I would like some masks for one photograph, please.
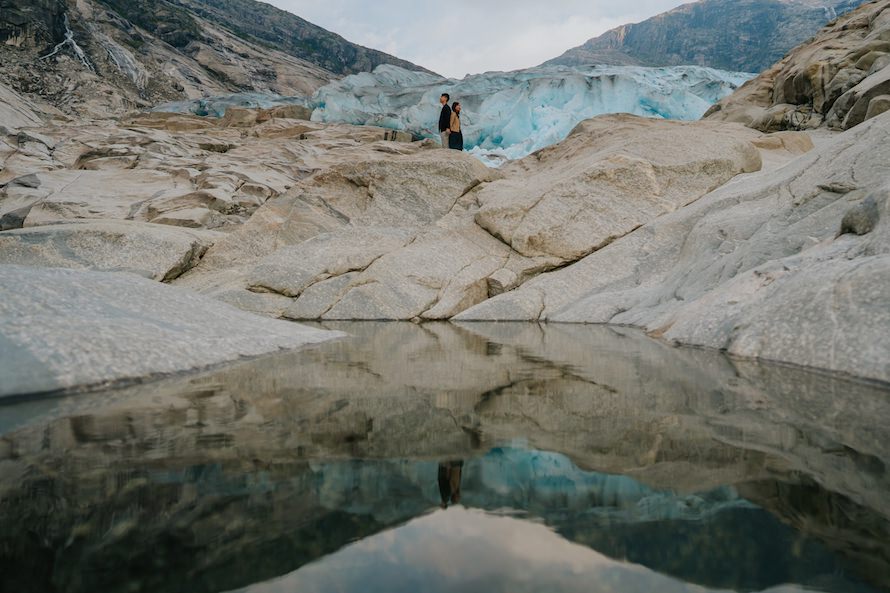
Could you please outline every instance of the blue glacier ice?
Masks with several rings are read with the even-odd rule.
[[[313,121],[377,126],[411,132],[419,136],[436,137],[440,95],[445,91],[463,104],[462,116],[466,148],[489,164],[520,158],[563,139],[579,122],[597,115],[622,112],[649,117],[688,120],[699,119],[710,106],[730,94],[754,75],[694,66],[653,68],[616,66],[595,66],[576,68],[561,66],[541,67],[511,72],[492,72],[468,76],[461,80],[448,79],[432,74],[410,71],[392,65],[381,65],[374,71],[348,76],[322,87],[311,97],[287,97],[258,93],[245,93],[166,104],[156,107],[154,111],[169,111],[221,117],[227,107],[269,107],[287,104],[298,104],[313,108]]]
[[[349,76],[319,89],[313,98],[313,121],[374,125],[413,132],[422,136],[435,137],[440,95],[445,91],[462,104],[465,145],[484,160],[517,159],[562,140],[579,122],[597,115],[622,112],[649,117],[689,120],[699,119],[709,107],[735,90],[754,75],[694,66],[654,68],[610,66],[575,68],[560,66],[542,67],[512,72],[493,72],[468,76],[460,81],[383,64],[373,72]]]
[[[202,98],[190,100],[165,103],[154,107],[151,111],[160,112],[190,114],[221,118],[229,107],[239,107],[256,109],[260,108],[265,109],[285,105],[299,105],[307,107],[311,107],[311,99],[307,97],[292,97],[256,92],[245,92],[228,95]]]

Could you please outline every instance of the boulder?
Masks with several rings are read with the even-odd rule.
[[[865,117],[866,120],[871,119],[889,110],[890,110],[890,94],[886,94],[884,95],[879,95],[872,98],[869,102],[867,111]]]
[[[0,264],[0,285],[4,286],[0,312],[0,398],[78,390],[198,369],[242,358],[305,346],[338,337],[342,334],[259,317],[180,288],[167,286],[130,274],[35,268]]]
[[[211,244],[214,237],[212,233],[201,233],[145,223],[109,220],[36,227],[0,233],[0,264],[12,264],[45,267],[129,272],[160,281],[172,280],[196,265]]]
[[[283,105],[264,110],[263,111],[272,119],[292,119],[309,121],[311,118],[313,110],[311,108],[300,105]]]
[[[868,112],[872,111],[872,117],[886,110],[881,110],[881,105],[886,105],[886,99],[880,99],[890,94],[890,68],[886,68],[868,77],[839,98],[827,116],[829,122],[841,122],[842,129],[848,129],[857,125],[868,119]],[[875,100],[875,106],[871,108],[871,103]]]

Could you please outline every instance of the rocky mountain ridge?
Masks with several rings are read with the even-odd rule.
[[[705,116],[709,119],[738,122],[762,131],[813,129],[826,127],[837,130],[849,129],[890,109],[890,5],[884,1],[867,3],[860,9],[839,19],[824,29],[808,43],[797,48],[781,61],[744,85],[739,91],[714,105]]]
[[[704,0],[687,4],[639,23],[621,26],[568,51],[545,64],[574,66],[594,64],[669,66],[692,64],[726,70],[757,73],[769,67],[784,56],[786,52],[810,37],[828,22],[862,4],[866,0]]]
[[[42,0],[24,3],[20,0],[1,0],[0,5],[0,72],[6,84],[28,97],[73,116],[110,116],[171,101],[242,92],[260,92],[291,96],[310,96],[316,89],[341,75],[370,69],[387,62],[411,69],[419,67],[381,52],[360,47],[291,14],[252,0]]]

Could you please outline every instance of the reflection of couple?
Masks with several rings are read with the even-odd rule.
[[[461,126],[460,114],[462,109],[460,102],[455,102],[449,108],[450,95],[444,92],[439,99],[442,106],[439,123],[439,130],[443,148],[448,148],[462,151],[464,147]]]
[[[449,504],[459,504],[461,495],[461,484],[463,461],[450,461],[441,463],[438,465],[438,482],[441,499],[441,508],[446,509]]]

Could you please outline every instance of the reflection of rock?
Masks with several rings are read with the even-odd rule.
[[[319,342],[340,335],[253,316],[187,291],[166,286],[132,275],[102,273],[3,265],[0,269],[0,283],[3,287],[3,298],[0,304],[0,371],[4,379],[0,387],[0,398],[88,387],[202,368],[219,363]]]
[[[684,512],[720,508],[715,498],[696,503],[693,494],[731,486],[861,563],[884,569],[866,573],[881,583],[890,561],[882,544],[890,531],[887,477],[882,467],[889,459],[887,427],[874,421],[889,415],[886,390],[802,370],[736,362],[706,351],[676,349],[632,331],[579,326],[540,327],[528,324],[413,325],[409,324],[331,324],[358,337],[302,353],[275,356],[209,373],[116,392],[57,401],[51,413],[13,431],[8,424],[0,443],[0,513],[27,518],[63,494],[71,511],[29,522],[62,543],[77,533],[70,561],[105,566],[135,563],[173,530],[206,558],[208,580],[233,559],[275,548],[268,564],[235,563],[249,575],[278,575],[352,540],[408,519],[437,504],[436,460],[472,459],[500,443],[523,439],[532,447],[566,454],[578,468],[555,456],[524,460],[496,456],[481,465],[468,461],[463,490],[465,503],[490,508],[513,504],[538,513],[564,533],[620,555],[625,545],[642,559],[654,556],[632,542],[656,538],[643,527],[612,530],[613,540],[597,535],[596,518],[559,513],[603,486],[596,504],[624,513],[669,512],[676,501],[687,500]],[[716,513],[707,525],[720,530],[722,541],[747,520]],[[854,522],[839,523],[807,502],[831,498]],[[677,498],[650,499],[643,507],[634,506],[652,489],[675,491]],[[579,472],[578,467],[632,478],[599,479]],[[715,532],[704,526],[692,540],[704,545]],[[306,547],[321,531],[326,539],[313,553]],[[524,480],[523,471],[533,480],[514,491],[508,479]],[[225,547],[207,546],[229,528]],[[685,564],[671,568],[677,574],[696,574]],[[116,533],[113,546],[100,534]],[[853,551],[845,542],[862,544]]]

